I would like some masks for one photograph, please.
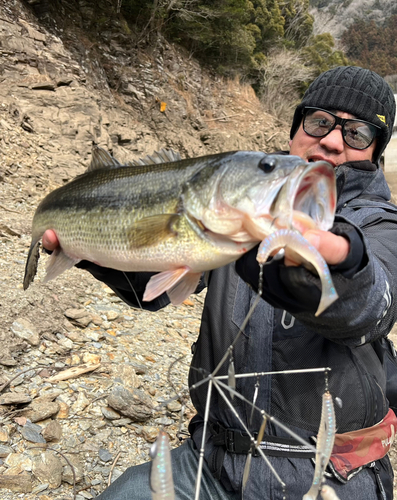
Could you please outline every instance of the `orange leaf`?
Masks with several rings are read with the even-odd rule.
[[[160,111],[163,112],[166,110],[167,104],[165,102],[161,102],[160,105]]]

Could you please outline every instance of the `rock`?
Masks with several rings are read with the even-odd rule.
[[[40,484],[33,488],[32,491],[33,494],[37,494],[40,493],[45,490],[49,487],[49,483],[42,483],[44,484]],[[40,497],[40,500],[43,498],[41,497]]]
[[[64,312],[65,316],[75,324],[78,326],[86,327],[91,321],[91,317],[85,309],[69,309]]]
[[[145,439],[147,441],[152,443],[153,442],[157,439],[159,433],[159,429],[158,427],[150,426],[143,426],[142,431],[142,435]]]
[[[19,428],[22,435],[25,439],[34,443],[44,443],[46,442],[44,438],[41,434],[41,430],[42,430],[40,426],[35,425],[28,421],[25,426]]]
[[[62,435],[62,428],[58,421],[52,421],[41,431],[42,435],[46,442],[54,441],[58,441],[61,439]]]
[[[40,342],[40,338],[38,333],[35,327],[31,322],[23,318],[19,318],[11,324],[11,331],[18,337],[26,341],[33,346],[37,346]]]
[[[5,488],[3,489],[8,489],[15,492],[22,493],[30,493],[32,490],[32,480],[30,475],[25,473],[16,475],[12,475],[0,474],[0,489]]]
[[[72,407],[71,407],[74,413],[78,413],[83,411],[90,403],[90,400],[86,398],[85,394],[83,392],[79,392],[77,396],[77,399],[75,403],[73,403]]]
[[[158,424],[163,426],[172,425],[175,423],[174,420],[167,417],[159,417],[161,418],[156,418],[155,421]]]
[[[84,467],[85,463],[78,455],[72,454],[65,454],[66,457],[71,464],[74,470],[76,483],[81,482],[84,478]],[[69,484],[73,485],[74,480],[72,470],[69,464],[63,466],[62,475],[62,480]]]
[[[101,356],[96,354],[90,353],[85,353],[82,358],[83,363],[90,364],[99,364],[101,361]]]
[[[19,393],[14,392],[6,393],[1,396],[0,397],[0,404],[3,405],[24,404],[29,403],[33,400],[30,396]]]
[[[4,427],[0,427],[0,443],[7,443],[9,439],[9,433],[7,428],[3,426]]]
[[[149,419],[152,415],[152,404],[151,400],[144,392],[137,389],[130,391],[122,387],[116,387],[108,397],[108,404],[113,408],[134,421],[143,421]]]
[[[56,402],[52,402],[45,398],[37,398],[37,399],[32,401],[32,402],[21,414],[33,422],[36,422],[50,418],[58,413],[60,409],[60,405]]]
[[[112,321],[116,320],[119,316],[119,314],[118,312],[113,310],[110,310],[106,312],[106,316],[108,321]]]
[[[98,452],[99,457],[102,461],[107,462],[108,462],[112,460],[112,455],[108,450],[101,448],[100,448]]]
[[[120,414],[111,408],[109,407],[101,407],[101,411],[104,417],[109,420],[115,420],[120,418]]]
[[[0,458],[4,458],[11,454],[14,450],[9,446],[4,445],[0,444]]]
[[[178,401],[174,400],[167,404],[167,409],[172,412],[178,412],[181,410],[182,406]]]
[[[54,489],[59,487],[61,483],[62,475],[62,464],[60,460],[53,452],[49,451],[45,451],[32,458],[32,472],[40,482],[44,483],[48,483],[50,488]]]
[[[59,402],[58,404],[59,406],[59,410],[56,416],[57,419],[64,419],[68,418],[69,414],[69,406],[67,403],[63,402]]]
[[[67,309],[64,313],[64,314],[67,318],[76,320],[81,318],[87,316],[87,311],[84,309]]]
[[[136,373],[133,367],[129,364],[122,363],[120,364],[115,364],[112,368],[112,375],[115,381],[119,382],[126,388],[130,389],[134,389],[139,386],[139,382],[136,376]]]
[[[148,369],[148,368],[146,365],[131,361],[130,364],[135,371],[137,375],[143,375],[147,373]]]
[[[129,418],[119,418],[121,419],[113,420],[111,421],[113,426],[118,427],[122,427],[126,425],[128,425],[132,423],[132,420]]]
[[[15,469],[17,468],[21,471],[31,471],[32,469],[32,462],[31,457],[24,455],[26,454],[18,453],[12,453],[6,458],[5,463],[8,467]]]
[[[7,355],[4,355],[0,357],[0,364],[4,366],[8,366],[10,367],[15,366],[17,365],[17,361],[13,358]]]

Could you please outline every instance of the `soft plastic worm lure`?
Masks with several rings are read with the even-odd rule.
[[[321,496],[323,500],[340,500],[336,493],[334,489],[328,485],[323,485],[321,489]]]
[[[315,315],[318,316],[338,298],[338,296],[332,281],[329,269],[327,264],[317,249],[313,246],[299,233],[295,231],[287,229],[281,229],[272,233],[262,241],[259,247],[257,255],[257,260],[261,265],[265,264],[268,258],[273,251],[288,246],[307,261],[313,265],[317,272],[321,281],[322,287],[322,293],[319,305]]]
[[[335,415],[332,397],[328,390],[324,392],[322,400],[322,408],[320,425],[317,440],[316,452],[315,469],[312,485],[308,492],[304,495],[302,500],[316,500],[319,492],[321,488],[325,470],[332,452],[336,429]],[[326,496],[324,500],[336,500],[338,497]],[[332,493],[326,487],[325,494],[332,495]]]
[[[152,500],[175,500],[175,493],[172,473],[171,458],[168,435],[161,429],[158,436],[150,450],[150,456],[152,460],[150,478],[150,486],[152,493]]]

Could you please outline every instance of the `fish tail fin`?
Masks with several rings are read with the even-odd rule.
[[[35,276],[37,272],[39,256],[40,239],[34,240],[32,238],[32,242],[28,254],[25,270],[23,285],[23,289],[26,290],[33,281]]]
[[[82,259],[75,259],[70,257],[65,254],[61,247],[57,247],[52,253],[49,260],[46,270],[47,272],[45,277],[43,281],[45,283],[55,278],[62,273],[77,264]]]

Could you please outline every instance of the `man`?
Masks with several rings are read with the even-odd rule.
[[[384,443],[392,441],[397,422],[385,396],[386,382],[380,338],[387,336],[397,317],[395,297],[397,293],[397,208],[389,202],[390,192],[378,162],[392,134],[395,112],[394,96],[389,86],[379,75],[359,67],[339,67],[324,73],[312,83],[295,112],[291,130],[290,154],[298,155],[307,161],[326,160],[334,166],[337,178],[338,200],[335,223],[331,231],[309,231],[304,235],[320,252],[328,263],[340,298],[318,317],[314,316],[319,300],[321,287],[318,278],[304,267],[286,250],[284,259],[267,264],[263,277],[262,297],[233,352],[236,373],[323,367],[332,367],[328,377],[330,393],[341,404],[336,406],[337,433],[341,435],[334,449],[336,457],[327,479],[341,499],[358,500],[392,499],[393,473],[387,455],[387,448],[374,450],[370,445],[372,436],[386,436]],[[300,499],[309,490],[314,472],[313,455],[272,422],[268,422],[261,446],[278,475],[286,485],[285,490],[261,457],[253,456],[249,478],[242,494],[242,476],[250,447],[239,421],[217,393],[213,390],[200,499]],[[213,371],[236,336],[256,295],[259,273],[255,248],[237,262],[214,271],[210,274],[199,339],[193,347],[194,354],[189,379],[190,386],[202,379],[204,374]],[[254,380],[246,378],[238,378],[236,389],[249,401],[253,401],[308,441],[316,436],[320,419],[321,397],[325,389],[324,375],[308,373],[296,375],[278,375],[258,378],[256,392]],[[190,393],[197,412],[190,425],[191,438],[171,453],[177,499],[193,499],[199,449],[201,445],[207,385],[203,384]],[[151,499],[148,463],[129,469],[98,498],[104,500]],[[84,266],[96,277],[106,282],[129,304],[137,305],[135,296],[122,273],[84,262]],[[254,413],[251,420],[251,406],[235,398],[232,404],[251,432],[258,432],[262,422],[261,415]],[[142,297],[149,273],[130,273],[129,277],[138,296]],[[48,230],[43,237],[43,245],[51,251],[57,244],[56,235]],[[144,307],[155,310],[168,304],[165,294]],[[219,373],[227,374],[228,361]]]

